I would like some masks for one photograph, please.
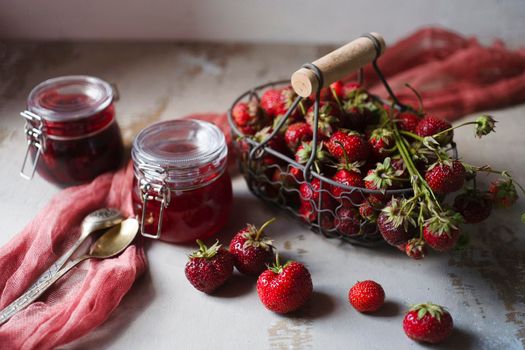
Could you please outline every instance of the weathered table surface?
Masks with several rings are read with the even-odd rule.
[[[235,275],[229,285],[213,297],[195,291],[186,280],[183,271],[188,247],[155,242],[148,248],[149,270],[137,283],[104,325],[65,348],[202,349],[224,348],[247,349],[410,349],[423,348],[404,336],[401,326],[404,311],[409,304],[430,301],[447,306],[454,317],[456,330],[442,348],[475,349],[521,349],[525,344],[525,236],[518,215],[525,207],[524,199],[512,211],[498,211],[484,224],[467,227],[472,237],[472,245],[464,251],[450,254],[431,254],[425,261],[415,262],[391,248],[368,249],[346,245],[319,237],[297,222],[260,202],[250,194],[241,178],[234,179],[235,210],[228,227],[224,229],[226,238],[246,222],[260,223],[275,214],[280,218],[270,230],[283,254],[306,263],[313,276],[315,295],[307,307],[295,316],[279,316],[264,309],[258,300],[254,280]],[[177,118],[189,113],[224,111],[239,93],[259,83],[288,77],[297,67],[327,51],[327,47],[295,46],[204,45],[161,43],[50,44],[8,43],[0,46],[0,180],[0,245],[12,238],[58,190],[37,177],[31,183],[19,177],[18,172],[25,149],[22,120],[18,115],[31,88],[43,79],[66,74],[91,74],[115,83],[120,87],[121,99],[118,103],[118,119],[128,143],[143,126],[161,119]],[[497,133],[480,141],[474,140],[472,129],[457,131],[456,137],[461,156],[475,164],[491,163],[495,168],[509,168],[520,182],[525,183],[525,117],[525,106],[492,112],[498,118]],[[351,308],[346,297],[349,288],[356,280],[373,279],[381,283],[386,291],[388,303],[377,315],[361,315]]]

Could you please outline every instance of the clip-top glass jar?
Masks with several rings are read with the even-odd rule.
[[[113,103],[116,99],[116,93],[110,84],[98,78],[87,76],[64,76],[44,81],[32,89],[27,100],[27,109],[20,114],[26,120],[25,131],[28,143],[28,148],[22,165],[21,174],[24,178],[31,179],[36,171],[46,180],[61,186],[74,185],[90,181],[100,174],[118,168],[122,162],[123,148],[121,133],[115,118],[115,111]],[[26,174],[26,165],[30,156],[33,164]]]
[[[188,242],[213,236],[225,225],[228,219],[232,203],[232,191],[231,180],[227,171],[227,146],[224,134],[214,124],[196,120],[173,120],[156,123],[142,130],[133,141],[132,158],[134,163],[135,179],[133,198],[135,213],[141,217],[141,234],[147,237],[177,243]]]

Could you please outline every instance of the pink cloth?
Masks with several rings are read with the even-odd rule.
[[[61,280],[37,302],[15,315],[6,323],[0,327],[0,349],[50,349],[69,342],[87,333],[105,321],[131,287],[135,279],[146,269],[146,260],[141,244],[131,245],[123,254],[115,258],[98,261],[93,260],[82,263]],[[132,215],[131,192],[133,173],[130,165],[126,169],[122,169],[116,173],[102,175],[89,184],[67,189],[56,195],[24,229],[7,244],[0,249],[0,308],[4,308],[25,291],[39,275],[51,265],[79,235],[79,226],[83,218],[92,211],[104,207],[120,208],[126,216]]]

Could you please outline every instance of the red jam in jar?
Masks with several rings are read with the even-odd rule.
[[[115,109],[113,103],[115,99],[114,90],[110,84],[98,78],[86,76],[65,76],[47,80],[36,86],[28,96],[27,110],[20,114],[26,119],[25,130],[28,142],[28,149],[20,175],[30,179],[36,170],[41,177],[60,186],[66,186],[89,182],[101,173],[117,169],[121,164],[124,152],[120,130],[115,118]],[[34,164],[27,175],[25,169],[28,155]]]
[[[213,236],[227,223],[232,204],[232,189],[231,180],[227,171],[227,144],[223,133],[214,124],[196,120],[171,120],[154,124],[142,130],[133,141],[132,158],[134,163],[135,179],[133,198],[135,212],[141,219],[141,232],[143,236],[175,243],[191,242],[197,239],[203,239]]]

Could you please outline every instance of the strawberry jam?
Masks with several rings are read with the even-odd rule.
[[[85,76],[65,76],[44,81],[33,89],[28,97],[27,110],[20,114],[26,119],[26,134],[29,146],[28,152],[33,162],[33,168],[27,176],[24,171],[25,161],[22,171],[22,176],[31,178],[35,170],[45,179],[60,186],[74,185],[90,181],[100,174],[118,168],[123,156],[123,145],[119,127],[115,120],[114,91],[110,84],[97,78]]]
[[[194,120],[172,120],[154,124],[141,131],[134,140],[132,152],[135,174],[133,201],[135,212],[141,219],[141,232],[143,236],[175,243],[191,242],[197,239],[204,239],[215,235],[227,222],[232,204],[232,191],[231,180],[227,171],[227,146],[224,135],[217,127],[210,123]]]

